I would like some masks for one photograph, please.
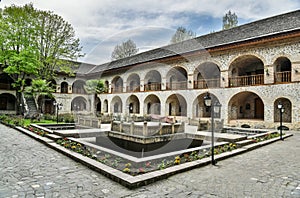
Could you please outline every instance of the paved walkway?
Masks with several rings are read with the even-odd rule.
[[[73,197],[137,197],[141,198],[152,197],[300,197],[300,133],[283,141],[279,141],[275,143],[229,159],[221,161],[215,167],[211,165],[173,176],[167,179],[134,190],[130,190],[120,185],[55,151],[19,132],[1,125],[0,126],[0,197],[60,197],[64,198]]]

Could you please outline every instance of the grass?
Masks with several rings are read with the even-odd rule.
[[[57,122],[52,120],[44,120],[44,119],[37,121],[39,120],[35,120],[31,121],[30,119],[24,119],[24,126],[29,126],[31,124],[56,124]],[[63,122],[58,122],[60,123],[65,123]]]

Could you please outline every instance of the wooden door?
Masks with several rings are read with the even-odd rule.
[[[255,100],[255,118],[258,119],[264,119],[264,105],[261,99],[257,98]]]

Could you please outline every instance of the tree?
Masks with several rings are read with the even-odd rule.
[[[73,63],[69,60],[74,60],[83,55],[81,53],[82,47],[80,47],[79,39],[75,37],[75,32],[72,26],[61,17],[48,11],[38,11],[37,16],[38,23],[37,30],[38,40],[37,38],[37,43],[39,54],[39,59],[41,63],[41,67],[39,71],[39,75],[43,78],[49,80],[55,76],[55,72],[59,70],[68,74],[72,73],[72,67]]]
[[[41,96],[44,98],[47,96],[51,98],[53,98],[53,94],[52,94],[55,90],[50,86],[50,82],[45,81],[47,80],[39,79],[33,79],[31,85],[32,86],[28,86],[24,88],[26,89],[24,90],[26,95],[33,95],[35,98]],[[43,107],[44,105],[44,100],[40,100],[42,101],[40,105],[42,105],[39,107]],[[42,108],[40,108],[41,110],[42,112]]]
[[[116,60],[124,58],[129,57],[138,53],[139,49],[137,49],[136,44],[130,39],[129,39],[121,44],[116,46],[115,47],[111,55],[111,59],[114,60]]]
[[[35,9],[32,4],[27,4],[26,6],[20,7],[13,5],[5,8],[0,14],[0,57],[1,69],[11,77],[14,81],[13,85],[17,91],[17,106],[19,107],[21,100],[21,92],[23,92],[25,87],[25,79],[27,76],[43,78],[48,81],[52,80],[54,78],[57,71],[71,73],[70,61],[82,56],[79,44],[79,40],[75,38],[75,34],[71,25],[58,16],[48,11],[43,11]]]
[[[236,27],[238,23],[238,19],[237,15],[233,12],[233,14],[229,9],[229,12],[224,15],[223,20],[223,30],[233,28],[231,27]]]
[[[94,79],[86,81],[86,86],[85,84],[84,88],[88,94],[100,94],[104,92],[105,91],[105,87],[103,81],[101,80]]]
[[[86,82],[86,86],[85,84],[84,88],[88,94],[94,94],[94,100],[95,102],[97,98],[97,94],[100,94],[104,92],[105,90],[106,89],[102,80],[93,79],[91,80],[87,80]],[[95,107],[94,109],[96,110],[97,109],[96,107],[96,103],[94,103]],[[97,114],[97,112],[94,113]]]
[[[2,67],[3,71],[9,75],[14,81],[13,85],[18,91],[22,92],[24,90],[25,80],[26,75],[37,75],[39,67],[38,54],[37,48],[34,44],[34,40],[36,39],[35,35],[33,34],[34,30],[34,21],[28,13],[30,13],[34,10],[31,6],[27,5],[22,8],[14,6],[3,9],[5,10],[1,13],[0,32],[0,39],[1,43],[0,56],[0,62],[2,63]]]
[[[191,39],[196,37],[196,33],[194,33],[194,32],[183,27],[178,27],[176,31],[172,37],[170,43],[174,44],[175,43],[181,42],[185,40]]]

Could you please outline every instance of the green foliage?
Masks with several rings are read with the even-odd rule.
[[[88,94],[99,94],[105,92],[105,88],[104,84],[102,80],[93,79],[91,80],[86,81],[86,86],[85,84],[84,88]]]
[[[38,79],[33,79],[31,84],[32,85],[25,88],[25,94],[30,95],[32,94],[34,96],[49,96],[50,98],[53,97],[52,94],[55,90],[50,86],[50,82],[46,82],[46,80]]]
[[[129,39],[121,44],[116,46],[115,47],[112,53],[111,58],[112,60],[116,60],[124,58],[129,57],[138,53],[139,49],[137,49],[136,44],[130,39]]]
[[[196,33],[194,33],[194,32],[183,27],[178,27],[176,31],[172,37],[170,43],[172,44],[184,41],[185,40],[191,39],[196,37]]]
[[[72,71],[70,66],[75,64],[69,61],[82,56],[79,41],[80,40],[75,38],[75,32],[71,25],[61,17],[49,11],[43,11],[34,8],[32,4],[28,4],[24,6],[19,6],[13,5],[4,8],[3,12],[0,13],[0,62],[2,63],[3,71],[9,75],[14,81],[14,86],[19,91],[23,91],[25,85],[24,80],[27,75],[34,76],[38,76],[42,79],[49,81],[53,79],[57,71],[68,73]]]
[[[229,9],[228,13],[225,14],[223,18],[223,30],[233,28],[231,27],[236,27],[238,23],[238,19],[237,15],[233,12],[232,13]]]

